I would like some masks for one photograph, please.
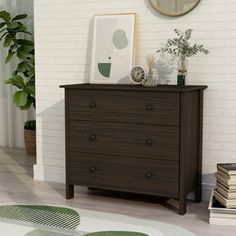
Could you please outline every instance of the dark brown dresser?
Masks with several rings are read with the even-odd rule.
[[[186,200],[188,193],[195,191],[195,202],[201,202],[202,139],[203,97],[203,91],[208,86],[186,86],[182,87],[172,86],[160,86],[152,88],[124,85],[101,85],[80,84],[76,85],[65,85],[61,86],[65,91],[66,146],[66,197],[70,200],[74,195],[74,185],[78,185],[104,189],[123,191],[153,195],[179,199],[179,214],[186,214]]]

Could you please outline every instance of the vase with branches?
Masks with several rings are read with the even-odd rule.
[[[187,58],[191,57],[200,53],[202,53],[205,55],[209,54],[209,50],[205,49],[203,44],[191,44],[190,40],[192,36],[193,29],[188,29],[184,31],[178,30],[179,29],[174,29],[175,34],[176,33],[177,37],[172,39],[168,39],[164,47],[158,50],[157,49],[157,53],[167,53],[175,57],[179,58],[178,65],[178,85],[185,85],[185,79],[187,72],[187,65],[188,67]]]
[[[151,54],[152,55],[147,55],[146,59],[147,69],[147,76],[146,80],[143,85],[147,87],[155,87],[157,85],[157,81],[155,77],[154,79],[154,68],[156,65],[156,59],[155,55]]]
[[[22,110],[28,110],[32,105],[35,109],[36,104],[35,95],[35,68],[34,45],[33,38],[31,33],[27,29],[23,22],[27,18],[27,14],[22,14],[12,17],[10,13],[6,11],[0,11],[0,42],[3,42],[3,47],[7,49],[8,51],[7,57],[5,59],[5,63],[9,63],[14,57],[17,58],[17,65],[15,69],[12,73],[10,78],[6,79],[4,82],[13,86],[15,89],[13,96],[13,100],[16,106]],[[27,121],[25,124],[25,129],[35,131],[36,127],[36,121]]]

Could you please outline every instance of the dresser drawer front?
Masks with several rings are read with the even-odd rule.
[[[85,186],[98,187],[108,189],[112,189],[133,192],[145,193],[164,196],[174,197],[178,197],[178,182],[179,164],[175,161],[166,161],[148,160],[137,158],[131,158],[127,157],[121,161],[119,156],[114,156],[110,157],[106,155],[100,155],[80,153],[69,153],[69,180],[70,184],[76,184]]]
[[[179,105],[180,97],[179,93],[156,93],[152,92],[108,91],[102,91],[98,90],[92,91],[87,90],[83,91],[74,90],[70,90],[67,97],[69,106],[68,107],[68,118],[76,120],[100,121],[123,122],[131,123],[152,124],[168,125],[179,126]]]
[[[178,127],[173,127],[149,125],[123,124],[115,123],[93,122],[79,122],[71,120],[69,123],[69,150],[77,152],[95,153],[104,154],[112,154],[124,156],[130,156],[147,158],[151,159],[172,160],[179,160],[179,131]]]

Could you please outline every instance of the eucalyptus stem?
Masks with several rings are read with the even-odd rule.
[[[157,53],[167,53],[174,56],[179,57],[184,60],[185,58],[194,56],[195,55],[199,53],[203,53],[205,55],[209,54],[209,52],[207,49],[206,50],[202,44],[195,44],[191,45],[190,40],[192,35],[193,29],[188,29],[184,31],[181,31],[177,29],[174,29],[175,34],[176,32],[177,37],[172,39],[168,39],[164,47],[158,50],[157,49]]]

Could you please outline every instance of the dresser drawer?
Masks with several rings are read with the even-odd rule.
[[[79,152],[110,154],[148,158],[152,159],[173,160],[179,160],[179,131],[178,127],[173,127],[150,125],[126,124],[97,122],[88,122],[69,120],[69,150]]]
[[[175,161],[166,161],[148,160],[137,158],[131,158],[127,157],[121,161],[119,156],[114,156],[110,157],[106,155],[102,155],[75,153],[69,153],[69,180],[70,184],[76,184],[86,186],[96,187],[133,192],[145,193],[164,196],[174,197],[178,197],[178,186],[179,164]]]
[[[75,90],[70,90],[67,97],[68,105],[68,118],[76,120],[101,121],[120,122],[150,124],[170,125],[177,126],[179,125],[179,105],[180,97],[179,93],[166,93],[121,91],[102,91],[96,90],[92,91],[86,90],[81,91]]]

